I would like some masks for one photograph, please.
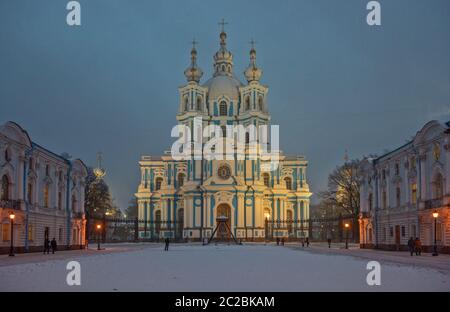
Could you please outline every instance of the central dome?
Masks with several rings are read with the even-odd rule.
[[[239,87],[244,86],[237,78],[233,76],[223,75],[219,75],[209,79],[203,86],[208,88],[208,96],[210,100],[218,98],[218,97],[225,96],[236,101],[239,97]]]

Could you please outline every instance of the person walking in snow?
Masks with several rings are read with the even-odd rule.
[[[308,248],[309,246],[309,237],[306,237],[306,244]]]
[[[55,239],[56,238],[53,238],[50,244],[51,244],[52,254],[54,254],[57,249],[57,243]]]
[[[412,257],[415,249],[415,242],[413,238],[414,237],[410,237],[410,239],[409,239],[407,244],[410,252],[410,254]]]
[[[45,238],[44,243],[44,254],[47,254],[45,253],[49,254],[50,248],[50,242],[48,238]]]
[[[420,257],[421,253],[422,248],[420,239],[417,237],[416,236],[415,243],[415,249],[416,255],[419,255]]]
[[[328,244],[328,248],[331,248],[331,238],[328,238],[327,240]]]
[[[281,238],[281,245],[284,246],[284,238]]]
[[[166,238],[165,241],[165,249],[163,250],[168,251],[169,247],[169,242],[170,244],[169,238]]]

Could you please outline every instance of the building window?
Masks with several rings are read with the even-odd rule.
[[[416,237],[416,225],[411,225],[411,231],[410,236],[414,238]]]
[[[287,177],[283,180],[285,180],[285,183],[286,189],[291,190],[292,190],[292,181],[290,177]]]
[[[400,172],[399,168],[399,164],[397,162],[395,165],[395,175],[399,175],[399,170]]]
[[[383,190],[382,195],[382,208],[385,209],[387,208],[387,195],[385,190]]]
[[[32,196],[33,191],[33,187],[32,183],[28,183],[27,188],[27,200],[29,204],[32,204],[32,200],[33,196]]]
[[[406,236],[406,230],[405,226],[402,226],[401,229],[401,236],[404,237]]]
[[[77,211],[77,203],[76,196],[74,195],[72,195],[71,199],[71,203],[72,211],[75,212]]]
[[[28,239],[29,241],[33,241],[34,240],[34,236],[33,225],[29,224],[28,227]]]
[[[393,237],[394,233],[394,231],[393,227],[390,227],[389,232],[390,230],[390,237]]]
[[[177,181],[178,179],[178,186],[181,187],[184,185],[184,176],[186,176],[182,173],[179,173],[178,176]]]
[[[34,162],[33,158],[30,158],[29,161],[28,168],[29,170],[33,170],[34,166]]]
[[[263,109],[263,98],[261,95],[258,100],[258,107],[261,112]]]
[[[220,116],[227,116],[227,105],[225,101],[222,101],[220,104],[219,108],[219,112]]]
[[[434,199],[439,199],[443,197],[443,179],[441,174],[439,173],[437,173],[434,180],[433,185],[433,191]]]
[[[386,241],[387,237],[387,230],[388,229],[384,228],[383,227],[382,236],[383,241]]]
[[[263,173],[263,176],[264,184],[266,187],[270,187],[270,175],[267,173]]]
[[[184,110],[187,111],[189,110],[189,101],[187,96],[185,96],[184,99]]]
[[[227,135],[227,130],[225,125],[222,125],[221,128],[222,132],[222,136],[224,139]]]
[[[58,193],[58,209],[61,210],[62,208],[62,193],[60,190]]]
[[[50,175],[50,169],[49,165],[46,165],[45,169],[45,173],[47,177]]]
[[[412,183],[411,186],[411,202],[412,204],[416,204],[417,202],[417,185],[416,183]]]
[[[250,139],[250,135],[249,132],[246,132],[245,135],[245,143],[248,144],[249,144]]]
[[[202,99],[201,97],[197,97],[197,108],[195,108],[199,111],[202,110]]]
[[[157,191],[161,189],[161,187],[163,179],[161,177],[157,177],[159,178],[156,178],[155,185],[155,190]]]
[[[62,177],[62,173],[61,169],[58,173],[58,178],[59,182],[62,182],[63,178]]]
[[[9,194],[10,184],[9,179],[7,175],[3,175],[1,183],[1,190],[0,199],[3,200],[9,200]]]
[[[9,223],[6,223],[2,224],[2,240],[5,241],[9,241],[10,239],[10,225]]]
[[[373,196],[371,192],[368,197],[368,210],[370,211],[372,210],[373,202]]]
[[[386,171],[384,168],[382,171],[382,180],[385,181],[386,179]]]
[[[62,242],[63,238],[63,229],[61,228],[59,228],[58,235],[58,241],[61,242]]]
[[[159,234],[161,227],[161,210],[157,210],[155,213],[155,230],[158,236],[159,236]]]
[[[399,207],[400,207],[401,203],[401,191],[400,187],[396,187],[396,206]]]
[[[44,196],[44,207],[47,208],[49,207],[49,186],[48,184],[44,186],[44,192],[43,190],[44,194],[43,194]]]
[[[416,171],[416,159],[413,155],[413,157],[411,157],[410,162],[410,166],[409,166],[411,171]]]
[[[246,111],[250,110],[250,98],[251,97],[247,96],[245,98],[245,109]]]

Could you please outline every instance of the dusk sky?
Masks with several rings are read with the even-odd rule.
[[[345,149],[351,159],[397,147],[409,140],[429,119],[450,120],[450,0],[381,0],[382,26],[372,28],[366,24],[367,0],[215,1],[81,0],[81,26],[71,27],[66,24],[66,0],[0,0],[0,125],[11,119],[27,130],[32,140],[57,153],[67,152],[75,158],[81,158],[87,165],[95,166],[97,152],[102,150],[107,171],[106,180],[119,207],[124,209],[137,189],[139,178],[138,161],[141,155],[160,155],[174,143],[169,131],[175,125],[178,106],[178,87],[186,82],[183,72],[190,62],[190,43],[194,36],[198,42],[198,63],[204,72],[202,83],[212,76],[212,58],[219,45],[219,22],[223,17],[227,22],[228,48],[234,55],[234,71],[241,81],[245,81],[242,74],[249,61],[249,40],[256,39],[257,63],[264,71],[261,82],[269,87],[269,110],[272,115],[272,123],[280,125],[281,148],[287,154],[303,154],[309,161],[308,175],[312,192],[317,193],[325,188],[329,172],[343,162]]]

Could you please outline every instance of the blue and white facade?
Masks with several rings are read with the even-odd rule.
[[[27,132],[20,126],[13,122],[7,122],[0,126],[0,253],[8,253],[11,242],[10,214],[15,214],[12,237],[16,252],[42,251],[46,237],[51,240],[55,238],[60,249],[69,248],[80,248],[85,242],[84,186],[87,174],[86,167],[80,159],[71,160],[52,152],[31,140]]]
[[[249,159],[248,143],[240,160],[237,150],[232,159],[220,160],[192,159],[175,161],[169,152],[160,157],[142,156],[140,161],[141,179],[136,195],[139,208],[139,219],[152,223],[159,220],[181,223],[182,236],[186,239],[197,239],[210,236],[216,225],[216,217],[226,215],[231,230],[237,238],[253,240],[264,239],[265,233],[265,220],[302,220],[309,218],[309,204],[311,193],[307,182],[306,173],[308,162],[303,156],[291,157],[280,155],[280,164],[275,171],[264,171],[264,162],[261,158]],[[191,64],[185,71],[187,84],[179,88],[179,112],[176,117],[179,124],[194,128],[194,118],[200,118],[203,127],[210,125],[220,126],[225,131],[225,126],[242,125],[246,127],[251,126],[270,125],[270,117],[267,99],[268,87],[260,83],[262,71],[256,64],[256,51],[252,48],[250,52],[250,64],[244,73],[247,82],[243,83],[234,75],[233,56],[226,46],[227,35],[223,31],[220,35],[220,49],[214,54],[213,76],[204,83],[200,82],[203,72],[197,65],[197,52],[194,47],[191,52]],[[157,231],[153,228],[140,229],[140,237],[154,238],[174,235],[173,229],[166,229],[163,223]],[[305,226],[300,233],[292,233],[293,229],[281,229],[276,235],[286,237],[306,237],[309,231]],[[246,144],[251,138],[246,134]]]

